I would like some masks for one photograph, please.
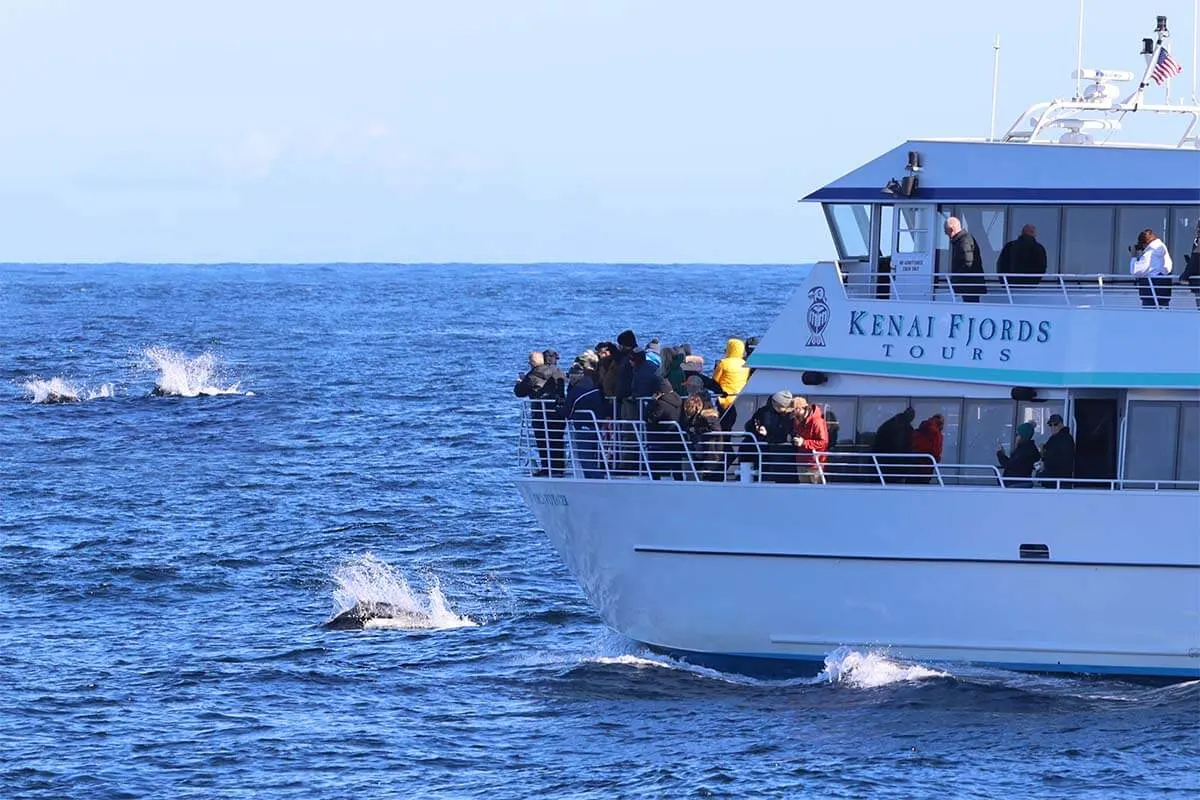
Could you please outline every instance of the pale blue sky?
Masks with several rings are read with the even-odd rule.
[[[829,256],[832,247],[818,208],[795,203],[805,194],[912,136],[986,136],[989,120],[993,35],[1000,33],[1003,49],[997,128],[1003,130],[1028,103],[1073,92],[1077,0],[762,2],[587,0],[306,1],[0,0],[0,261],[611,261],[794,262]],[[1138,70],[1140,37],[1150,35],[1156,13],[1168,14],[1184,76],[1174,82],[1177,97],[1191,93],[1193,0],[1088,0],[1084,66]]]

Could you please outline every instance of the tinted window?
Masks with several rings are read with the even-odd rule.
[[[1086,274],[1109,273],[1113,272],[1114,258],[1113,238],[1114,208],[1106,206],[1069,206],[1064,208],[1064,223],[1060,271],[1065,274]]]
[[[1126,435],[1125,476],[1126,480],[1174,480],[1176,473],[1176,458],[1179,429],[1179,407],[1178,403],[1140,401],[1130,403]]]

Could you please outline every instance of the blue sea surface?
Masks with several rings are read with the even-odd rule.
[[[574,265],[500,266],[10,265],[0,267],[0,798],[755,797],[1157,797],[1200,793],[1200,682],[1160,686],[1084,677],[1053,677],[893,660],[884,652],[836,651],[816,678],[765,678],[713,671],[650,653],[604,628],[513,488],[518,410],[510,392],[528,351],[553,345],[567,358],[627,327],[669,343],[688,341],[713,364],[726,336],[761,334],[798,283],[793,267]],[[416,623],[404,628],[337,632],[321,624],[359,600],[387,600],[411,611]]]

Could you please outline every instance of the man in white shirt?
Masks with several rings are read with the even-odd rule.
[[[1131,247],[1130,273],[1135,277],[1143,307],[1154,308],[1165,308],[1170,304],[1172,260],[1166,246],[1152,229],[1147,228],[1140,233],[1136,245]]]

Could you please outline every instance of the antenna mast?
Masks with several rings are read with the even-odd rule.
[[[996,35],[993,47],[994,53],[991,113],[989,132],[989,141],[995,141],[995,125],[997,98],[1000,49],[1000,38],[998,33]]]
[[[1084,0],[1079,0],[1078,9],[1078,31],[1077,54],[1076,87],[1075,99],[1078,100],[1082,99],[1081,79],[1080,74],[1082,70],[1082,55],[1084,32]]]

